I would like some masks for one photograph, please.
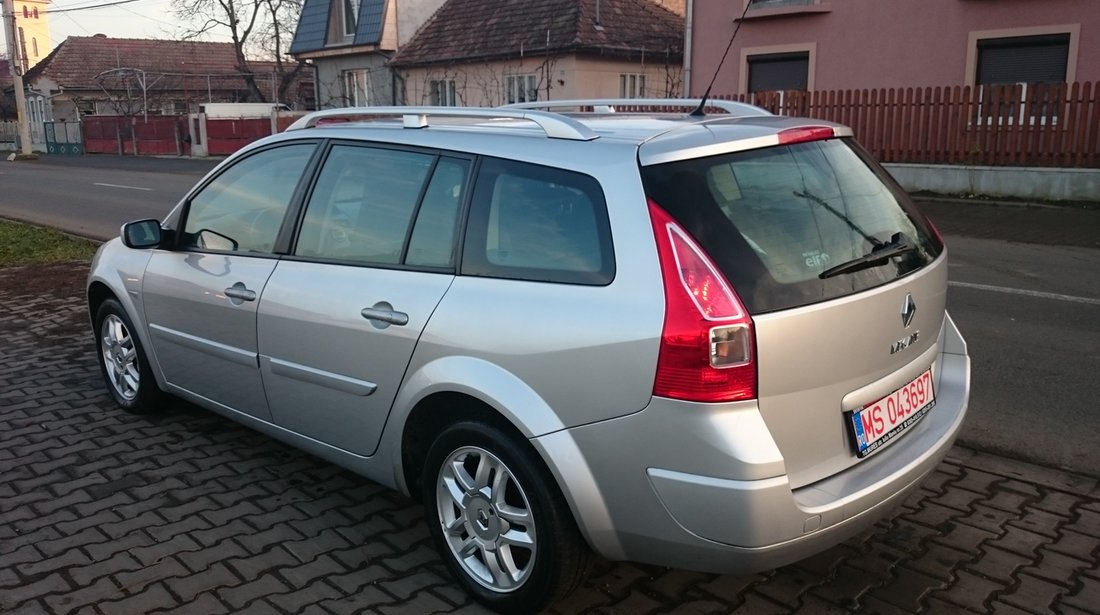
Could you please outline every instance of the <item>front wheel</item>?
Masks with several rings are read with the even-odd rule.
[[[95,320],[97,344],[101,372],[116,403],[125,410],[137,414],[151,412],[157,408],[162,396],[151,370],[143,348],[130,319],[116,299],[106,299],[97,311]]]
[[[494,427],[466,421],[447,428],[432,443],[423,472],[423,495],[433,539],[453,574],[475,599],[498,612],[521,613],[537,611],[573,590],[580,581],[587,567],[588,552],[549,472],[534,455],[515,439]]]

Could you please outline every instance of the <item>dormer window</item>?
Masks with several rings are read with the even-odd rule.
[[[341,0],[343,8],[343,34],[347,37],[354,37],[356,30],[356,21],[360,4],[360,0]]]

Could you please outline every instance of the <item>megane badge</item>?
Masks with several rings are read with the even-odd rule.
[[[905,328],[908,328],[911,324],[914,318],[916,310],[916,306],[911,294],[907,293],[900,314]]]

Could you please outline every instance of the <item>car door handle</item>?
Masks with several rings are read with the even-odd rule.
[[[367,308],[362,308],[361,313],[362,317],[368,320],[389,325],[403,326],[407,324],[409,320],[408,314],[398,311],[393,310],[388,304],[376,304],[375,306]]]
[[[227,297],[241,301],[254,301],[257,297],[256,292],[249,289],[239,282],[230,287],[225,289],[224,292]]]

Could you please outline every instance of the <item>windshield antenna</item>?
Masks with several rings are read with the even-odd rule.
[[[751,6],[754,0],[747,0],[744,10],[741,16],[737,21],[735,28],[724,53],[704,94],[698,107],[688,115],[692,117],[701,117],[705,116],[704,109],[711,92],[711,90],[731,48],[734,40],[744,20],[748,10]],[[687,53],[692,53],[689,49]]]

